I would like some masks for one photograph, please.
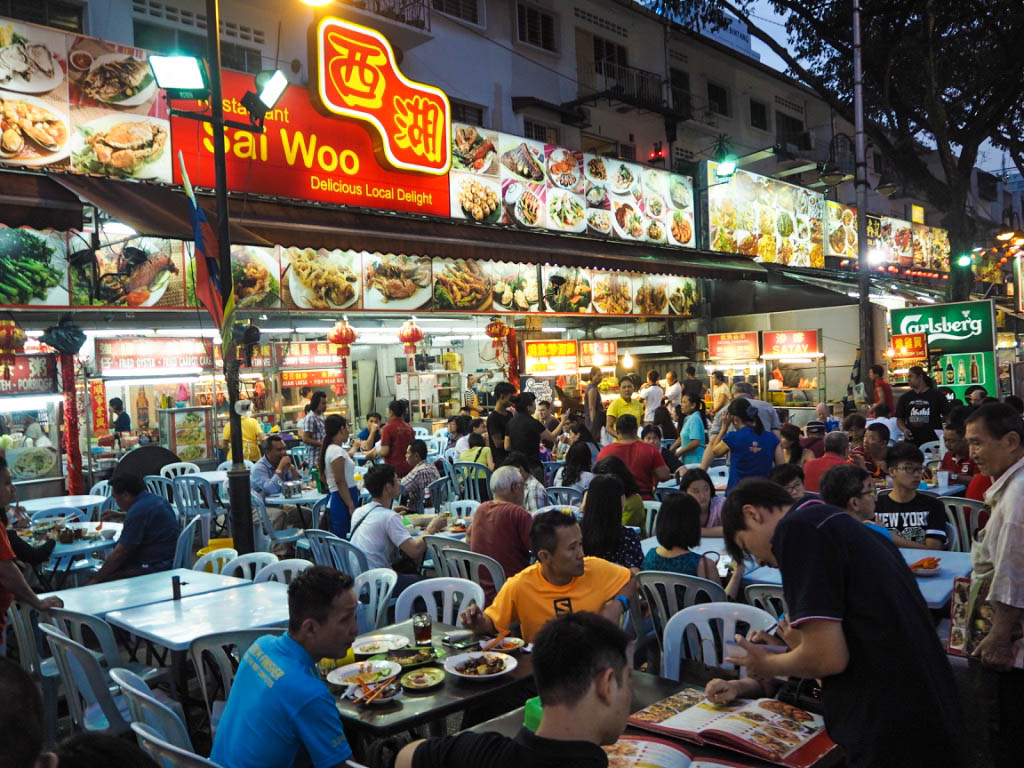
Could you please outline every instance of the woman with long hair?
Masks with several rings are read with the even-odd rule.
[[[716,491],[712,480],[706,471],[700,468],[691,468],[682,475],[679,482],[679,491],[694,498],[698,504],[700,511],[699,519],[702,536],[715,537],[721,537],[723,533],[721,518],[721,512],[726,497],[716,495]]]
[[[659,406],[654,410],[653,415],[652,424],[660,428],[663,440],[674,440],[678,438],[678,432],[668,408],[664,406]]]
[[[775,451],[775,464],[793,464],[801,467],[808,461],[814,458],[814,454],[811,450],[804,448],[800,442],[802,435],[799,427],[792,423],[782,424],[780,431],[780,442]]]
[[[516,412],[506,427],[510,452],[521,452],[526,458],[529,468],[529,472],[543,483],[544,473],[540,452],[541,441],[555,442],[567,420],[567,416],[563,415],[562,420],[552,432],[533,416],[536,411],[536,396],[530,392],[522,392],[512,400]]]
[[[763,426],[757,409],[746,397],[738,397],[729,403],[720,425],[720,431],[712,437],[709,448],[713,456],[718,457],[729,454],[729,474],[727,491],[733,489],[743,478],[756,476],[767,477],[774,466],[775,449],[779,444],[779,438]]]
[[[583,500],[581,509],[583,517],[581,525],[583,551],[586,556],[598,557],[628,568],[640,568],[643,561],[643,554],[639,536],[634,529],[622,525],[623,508],[625,497],[623,486],[617,477],[610,475],[596,475],[592,480]]]
[[[554,486],[569,487],[585,493],[595,475],[591,471],[592,459],[588,444],[581,440],[578,440],[570,446],[565,458],[565,464],[557,472],[554,479]]]
[[[591,453],[591,461],[595,463],[600,449],[590,430],[584,423],[578,422],[574,422],[565,427],[570,448],[578,441],[586,443]]]
[[[636,480],[622,459],[617,456],[610,455],[595,463],[592,470],[595,475],[602,474],[610,474],[618,478],[622,484],[625,497],[621,521],[623,525],[644,528],[646,513]]]
[[[706,438],[703,400],[691,393],[684,392],[680,404],[680,413],[682,414],[683,424],[680,430],[679,438],[672,447],[682,464],[701,462],[706,444]]]
[[[349,531],[350,521],[360,495],[355,480],[355,463],[342,446],[349,438],[348,421],[343,417],[333,413],[324,420],[325,431],[324,440],[325,450],[320,453],[319,464],[320,476],[325,479],[329,493],[330,531],[340,537],[346,537]]]

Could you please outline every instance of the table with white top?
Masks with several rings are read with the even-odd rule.
[[[102,617],[109,613],[165,601],[172,600],[172,577],[179,576],[182,598],[239,587],[252,584],[249,580],[201,571],[181,568],[163,571],[86,586],[55,591],[39,596],[44,598],[54,596],[58,597],[63,601],[65,609]]]
[[[228,478],[228,474],[226,470],[209,470],[207,471],[201,471],[197,473],[192,473],[190,476],[204,479],[216,486],[225,482]]]
[[[32,499],[15,502],[29,514],[41,511],[53,509],[79,509],[92,506],[106,501],[107,497],[94,494],[84,494],[86,495],[55,496]]]
[[[724,539],[720,537],[702,537],[699,544],[691,548],[692,551],[704,555],[712,555],[712,559],[717,558],[717,564],[720,575],[724,576],[728,573],[727,567],[732,561],[732,557],[728,554]],[[651,550],[659,545],[656,537],[652,536],[641,540],[641,548],[645,556]],[[745,571],[745,576],[759,569],[757,565]]]
[[[269,495],[265,497],[264,501],[267,507],[280,507],[286,505],[300,506],[305,505],[312,506],[323,499],[328,495],[311,488],[310,490],[303,490],[298,493],[291,496],[287,497],[282,494]]]
[[[926,489],[922,489],[922,492],[927,493],[941,497],[948,496],[961,496],[966,490],[966,486],[961,484],[954,485],[929,485]]]
[[[680,477],[674,476],[658,484],[657,488],[663,490],[678,490]],[[714,487],[717,493],[725,493],[727,486],[727,480],[716,480],[713,478]]]

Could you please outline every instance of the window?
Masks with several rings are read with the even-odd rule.
[[[557,52],[556,16],[534,6],[523,3],[517,3],[517,19],[518,41],[536,46],[548,51]]]
[[[475,24],[479,24],[480,22],[477,0],[432,0],[432,5],[433,9],[447,15]]]
[[[790,140],[797,139],[800,135],[804,133],[804,126],[803,121],[799,119],[786,114],[780,111],[776,111],[776,123],[778,136]]]
[[[0,15],[67,31],[81,33],[83,29],[83,6],[77,3],[54,0],[0,0]]]
[[[524,122],[524,132],[526,137],[530,139],[548,144],[556,145],[560,144],[560,133],[558,128],[541,123],[525,117]]]
[[[872,157],[873,167],[874,173],[881,175],[884,169],[883,156],[878,152],[873,152]]]
[[[750,99],[750,125],[755,128],[765,131],[769,131],[769,116],[768,105],[763,102],[754,99]]]
[[[475,105],[451,99],[450,102],[452,123],[458,122],[476,126],[483,126],[484,122],[484,108]]]
[[[627,53],[625,46],[594,36],[593,40],[594,60],[597,73],[605,73],[604,66],[606,64],[614,65],[610,69],[613,73],[616,66],[624,67],[628,66]]]
[[[207,56],[206,36],[135,20],[133,24],[134,42],[136,46],[149,50],[163,53],[178,52],[200,56]],[[262,55],[260,50],[221,40],[221,64],[224,68],[256,74],[262,70]]]
[[[627,161],[636,161],[636,149],[635,145],[629,144],[619,144],[619,154],[618,156]]]
[[[731,115],[730,104],[728,89],[723,86],[717,84],[709,81],[707,85],[708,106],[711,112],[727,117]]]
[[[978,194],[981,199],[988,202],[996,202],[998,199],[998,181],[997,177],[984,171],[977,170],[977,184]]]

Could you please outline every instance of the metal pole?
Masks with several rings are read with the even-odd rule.
[[[866,211],[867,203],[866,144],[864,129],[863,77],[860,13],[860,0],[853,0],[853,18],[852,23],[853,43],[855,129],[855,182],[857,217],[859,280],[860,366],[861,381],[866,381],[868,367],[874,363],[873,310],[870,301],[871,280],[868,260]]]
[[[224,120],[221,75],[221,57],[219,35],[219,0],[206,0],[207,20],[207,36],[209,52],[213,140],[214,148],[218,254],[223,298],[226,302],[231,293],[232,280],[224,134]],[[222,331],[229,337],[222,339],[223,361],[229,408],[230,444],[233,464],[228,473],[229,496],[230,500],[233,546],[240,554],[251,553],[254,548],[249,474],[244,465],[241,419],[235,408],[239,398],[239,364],[230,338],[231,328]],[[214,396],[214,407],[216,412],[216,396]]]

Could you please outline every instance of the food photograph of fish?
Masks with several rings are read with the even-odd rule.
[[[502,179],[510,179],[523,181],[532,184],[542,184],[546,181],[545,168],[545,145],[538,142],[502,134],[500,143],[501,153],[499,157]]]
[[[363,253],[363,309],[394,310],[414,310],[429,305],[432,293],[431,260],[429,256],[375,253]]]
[[[172,174],[169,125],[167,121],[147,116],[131,114],[108,114],[84,124],[78,124],[72,139],[72,169],[80,172],[128,178],[165,180],[170,178]]]
[[[156,83],[148,64],[143,58],[116,52],[102,55],[94,58],[88,70],[79,83],[82,93],[88,98],[111,105],[127,107],[137,106],[150,100],[156,94]]]
[[[432,265],[434,286],[433,295],[433,309],[444,310],[485,310],[490,308],[492,300],[491,279],[480,262],[473,260],[435,258]]]
[[[359,276],[362,268],[362,255],[359,251],[322,248],[318,249],[289,246],[281,249],[281,282],[284,286],[282,299],[284,306],[303,309],[338,310],[358,307],[361,285]]]
[[[34,25],[9,22],[0,24],[0,89],[26,94],[44,94],[54,90],[65,81],[65,35]],[[66,92],[61,92],[66,99]]]
[[[454,170],[462,170],[475,174],[498,175],[497,148],[499,134],[469,125],[452,123],[452,166]]]
[[[110,244],[96,251],[95,265],[77,265],[71,269],[72,300],[75,305],[86,306],[148,307],[156,306],[173,307],[187,307],[184,273],[182,242],[151,237],[136,237]]]

